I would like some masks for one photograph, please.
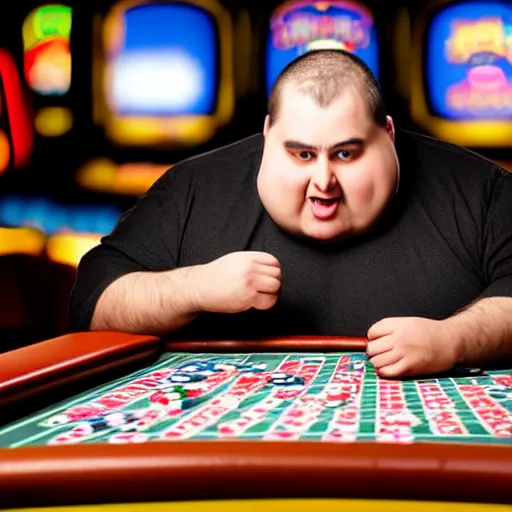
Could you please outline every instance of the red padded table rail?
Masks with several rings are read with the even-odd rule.
[[[327,336],[320,337],[308,336],[285,337],[251,340],[222,340],[200,341],[173,341],[167,343],[166,349],[170,351],[181,352],[272,352],[280,351],[289,352],[308,352],[312,351],[325,352],[348,351],[365,351],[367,344],[367,338],[359,337]]]
[[[65,335],[5,353],[0,355],[0,412],[2,407],[24,398],[47,391],[54,387],[61,387],[67,383],[75,381],[138,361],[146,360],[157,354],[161,343],[157,337],[111,332],[91,332]]]
[[[512,504],[512,458],[509,450],[491,446],[438,445],[431,444],[395,445],[366,443],[344,444],[302,442],[258,442],[242,441],[192,442],[156,442],[133,445],[80,445],[20,448],[0,451],[0,490],[3,506],[35,506],[150,501],[251,498],[314,497],[439,500]]]

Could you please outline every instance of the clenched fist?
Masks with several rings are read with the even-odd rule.
[[[239,313],[251,309],[266,310],[274,306],[277,300],[281,284],[281,268],[278,260],[270,254],[262,252],[243,251],[228,254],[202,266],[197,278],[198,300],[199,307],[203,311],[218,313]]]

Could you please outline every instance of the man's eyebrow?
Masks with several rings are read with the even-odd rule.
[[[317,150],[319,149],[315,146],[297,141],[291,140],[284,142],[284,146],[289,149],[313,150]]]
[[[289,140],[284,142],[284,146],[289,149],[296,149],[314,151],[318,151],[322,148],[316,146],[305,143],[298,141],[293,140]],[[342,148],[346,146],[353,145],[363,146],[364,140],[361,138],[352,138],[342,141],[338,142],[328,147],[327,150],[330,152],[334,150]]]
[[[342,148],[346,146],[352,146],[356,145],[359,146],[363,146],[365,142],[364,139],[360,138],[352,138],[347,140],[336,143],[328,148],[329,152]]]

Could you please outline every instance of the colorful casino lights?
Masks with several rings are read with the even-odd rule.
[[[78,171],[76,177],[76,182],[83,188],[87,190],[120,195],[133,196],[137,196],[145,193],[156,180],[172,166],[167,164],[158,164],[150,162],[141,162],[117,163],[107,158],[97,158],[87,161]]]
[[[71,7],[54,4],[39,7],[31,11],[24,21],[22,29],[24,53],[24,67],[25,79],[32,90],[42,95],[54,95],[59,96],[68,92],[71,84],[71,63],[70,40],[72,14]]]
[[[0,175],[6,171],[9,167],[18,168],[24,167],[29,161],[32,151],[33,139],[31,125],[26,108],[21,85],[15,62],[7,50],[0,48],[0,80],[2,87],[0,91]]]
[[[90,205],[80,206],[75,205],[69,206],[57,204],[45,197],[4,196],[0,196],[0,224],[7,226],[28,226],[36,228],[48,234],[53,234],[63,230],[78,232],[105,234],[112,230],[121,212],[118,208],[109,205],[105,206],[94,206]]]
[[[0,227],[0,257],[11,254],[24,254],[34,256],[41,256],[45,255],[52,261],[65,264],[76,267],[85,253],[100,243],[101,235],[93,233],[59,233],[49,236],[39,230],[34,228],[16,227]]]
[[[59,233],[49,237],[45,248],[47,257],[52,261],[65,264],[76,267],[84,255],[92,248],[100,243],[101,235],[89,233]]]
[[[20,227],[22,228],[12,228],[0,227],[0,256],[11,254],[27,254],[35,256],[40,256],[44,250],[46,242],[46,235],[40,231],[34,228]]]
[[[27,84],[38,96],[54,98],[55,103],[69,92],[71,85],[71,79],[72,59],[70,45],[70,40],[72,21],[72,10],[69,6],[58,4],[50,4],[33,9],[25,19],[22,28],[22,33],[24,53],[24,73]],[[37,132],[44,136],[53,137],[62,135],[70,130],[73,122],[71,111],[66,106],[61,106],[57,104],[40,108],[35,117],[35,127]]]
[[[16,253],[35,254],[40,254],[43,248],[50,259],[67,264],[76,265],[85,252],[98,243],[102,236],[110,232],[113,228],[121,212],[117,208],[110,206],[67,206],[55,204],[47,198],[41,197],[32,198],[20,196],[0,196],[0,225],[4,226],[0,234],[0,254]]]

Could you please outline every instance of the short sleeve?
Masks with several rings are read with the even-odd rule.
[[[502,170],[497,170],[498,174],[494,181],[489,198],[483,240],[483,249],[482,260],[483,270],[487,285],[485,289],[479,298],[504,296],[512,298],[512,174]]]
[[[88,252],[79,263],[76,280],[69,300],[69,316],[74,329],[80,331],[89,330],[93,312],[97,301],[103,292],[113,281],[126,274],[139,271],[162,271],[176,268],[179,255],[179,248],[184,222],[187,199],[190,195],[188,180],[176,180],[174,169],[168,171],[143,195],[136,201],[135,205],[121,216],[112,232],[101,240],[100,244]]]

